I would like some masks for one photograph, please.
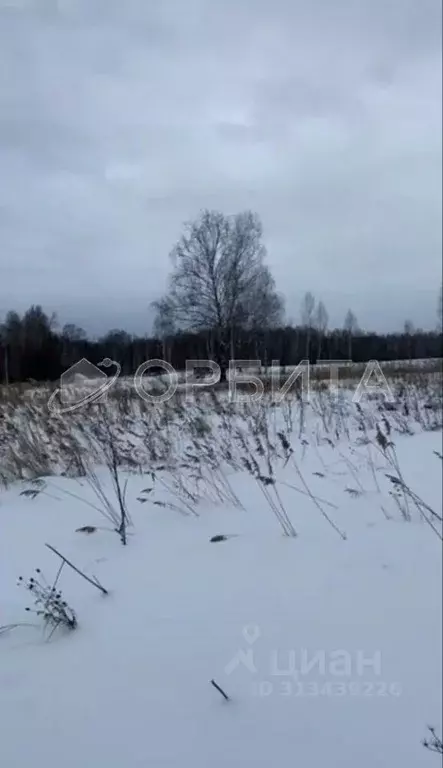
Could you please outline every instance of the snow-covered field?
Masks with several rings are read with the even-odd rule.
[[[153,408],[129,399],[56,419],[35,403],[15,403],[13,411],[3,405],[0,450],[5,488],[0,495],[0,649],[0,725],[2,765],[6,767],[123,768],[166,766],[176,768],[300,766],[353,768],[437,766],[439,758],[422,747],[427,725],[439,726],[442,718],[442,594],[441,489],[442,467],[441,399],[437,385],[400,388],[395,411],[373,398],[354,406],[346,396],[336,401],[320,391],[306,407],[294,398],[275,408],[266,399],[256,404],[231,404],[211,396],[191,402],[166,403]],[[33,593],[24,588],[29,577],[53,582],[62,561],[44,545],[49,543],[110,593],[106,596],[65,564],[56,584],[79,621],[75,630],[45,627],[42,617],[24,609],[33,606]],[[130,519],[127,546],[123,547],[110,518],[119,509],[109,457],[114,455]],[[229,697],[227,701],[209,681],[214,680]],[[91,525],[92,534],[76,530]]]

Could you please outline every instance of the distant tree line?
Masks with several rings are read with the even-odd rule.
[[[188,359],[218,359],[217,344],[212,331],[178,332],[158,338],[133,336],[122,330],[113,330],[98,340],[89,340],[84,330],[68,323],[59,330],[54,317],[47,316],[40,306],[32,306],[22,317],[12,311],[8,313],[0,331],[0,383],[13,382],[57,380],[63,372],[83,357],[96,364],[107,357],[120,362],[123,374],[131,375],[142,362],[153,359],[164,359],[178,370],[183,370]],[[378,334],[359,330],[357,325],[328,331],[324,326],[283,324],[278,327],[251,330],[235,329],[235,346],[232,357],[239,360],[260,360],[265,366],[278,359],[283,366],[294,365],[305,358],[315,363],[318,359],[350,359],[361,363],[375,358],[380,361],[440,357],[442,352],[442,333],[412,329],[411,323],[406,323],[402,333]]]
[[[16,311],[9,311],[0,327],[0,382],[13,382],[57,380],[63,372],[83,357],[96,364],[107,358],[120,362],[123,375],[130,375],[146,360],[163,359],[182,371],[188,359],[213,360],[220,365],[222,376],[226,374],[229,360],[260,360],[265,367],[277,359],[282,366],[294,365],[303,360],[351,360],[361,363],[375,358],[380,361],[440,357],[442,353],[442,292],[439,297],[437,330],[433,331],[414,329],[411,321],[405,321],[402,333],[379,334],[361,330],[354,312],[349,308],[340,329],[329,329],[329,316],[324,303],[309,292],[304,295],[299,324],[285,320],[283,299],[276,291],[274,280],[267,264],[260,219],[250,210],[230,217],[215,211],[203,211],[196,220],[187,224],[183,235],[171,252],[172,268],[166,295],[154,303],[155,317],[153,333],[143,337],[131,335],[121,329],[114,329],[98,340],[91,340],[82,328],[69,323],[59,328],[55,315],[48,316],[40,306],[31,306],[21,317]]]

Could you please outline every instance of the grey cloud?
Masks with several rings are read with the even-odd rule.
[[[85,317],[91,328],[120,324],[138,332],[147,329],[149,301],[163,291],[169,266],[168,253],[179,234],[182,223],[204,207],[217,207],[229,213],[249,206],[262,216],[271,265],[288,304],[288,314],[298,319],[300,295],[309,288],[326,302],[333,322],[339,323],[350,304],[364,323],[376,328],[400,326],[407,315],[420,325],[433,326],[441,263],[441,9],[439,0],[318,0],[314,3],[298,0],[173,0],[157,4],[131,0],[16,0],[15,9],[0,3],[0,312],[40,301],[76,322]]]

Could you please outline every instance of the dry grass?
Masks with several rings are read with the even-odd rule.
[[[231,402],[227,393],[215,388],[201,389],[191,398],[182,388],[167,402],[149,403],[134,394],[126,381],[119,382],[101,403],[88,405],[62,416],[53,413],[47,408],[48,387],[9,388],[0,403],[0,482],[5,486],[17,480],[33,481],[28,493],[35,493],[38,483],[59,476],[81,478],[95,494],[94,507],[106,518],[125,544],[127,527],[131,524],[126,502],[126,483],[122,474],[135,473],[149,477],[149,484],[139,494],[139,502],[166,507],[186,515],[198,515],[198,505],[202,500],[242,507],[229,479],[232,472],[249,472],[286,536],[295,536],[296,532],[283,501],[278,470],[290,462],[296,481],[288,487],[309,499],[313,506],[343,539],[346,535],[334,522],[334,505],[314,494],[290,448],[296,444],[306,451],[308,431],[309,446],[322,462],[319,446],[325,442],[333,446],[348,475],[347,494],[356,496],[364,492],[359,479],[359,470],[343,447],[364,441],[375,487],[379,488],[372,452],[380,448],[376,441],[377,431],[389,424],[390,441],[398,434],[407,435],[420,430],[436,430],[442,427],[441,377],[434,373],[415,372],[401,375],[394,372],[389,380],[396,401],[388,404],[375,393],[358,404],[352,402],[353,388],[332,394],[321,379],[312,386],[310,400],[307,404],[295,387],[278,405],[267,391],[259,402]],[[402,498],[396,509],[406,521],[418,504],[404,486],[399,468],[393,464],[392,453],[385,452],[384,460],[388,471],[398,479],[396,491]],[[96,466],[107,467],[111,486],[105,490],[96,470]],[[421,511],[434,525],[435,519],[421,506]]]

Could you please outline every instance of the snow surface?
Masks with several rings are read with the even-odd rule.
[[[128,474],[128,501],[134,525],[125,548],[100,514],[68,493],[93,501],[89,486],[69,478],[48,478],[46,489],[33,499],[19,494],[27,485],[14,486],[0,495],[0,625],[39,619],[23,611],[31,595],[16,586],[18,576],[29,577],[38,566],[52,580],[60,563],[44,545],[48,541],[89,575],[95,574],[111,594],[104,596],[66,567],[60,580],[65,598],[78,614],[79,628],[66,634],[59,630],[47,642],[40,627],[21,627],[0,634],[0,738],[2,767],[9,768],[135,768],[149,766],[179,768],[300,766],[354,768],[436,766],[438,759],[420,745],[428,724],[441,724],[442,543],[414,509],[412,522],[403,522],[393,499],[382,458],[375,458],[378,489],[371,469],[355,447],[344,443],[341,451],[326,445],[295,449],[312,493],[338,508],[323,507],[348,538],[344,541],[324,519],[310,497],[283,484],[301,486],[292,465],[279,468],[279,492],[299,536],[285,538],[258,484],[246,472],[229,473],[229,482],[245,508],[201,502],[196,518],[136,500],[150,478]],[[441,511],[441,448],[440,431],[394,437],[402,474],[412,489],[437,511]],[[75,530],[86,524],[100,527],[91,536]],[[210,683],[213,678],[231,697],[227,702]],[[215,534],[233,535],[224,542],[209,543]],[[107,484],[107,470],[100,469],[100,478]],[[351,456],[360,486],[350,468]]]

